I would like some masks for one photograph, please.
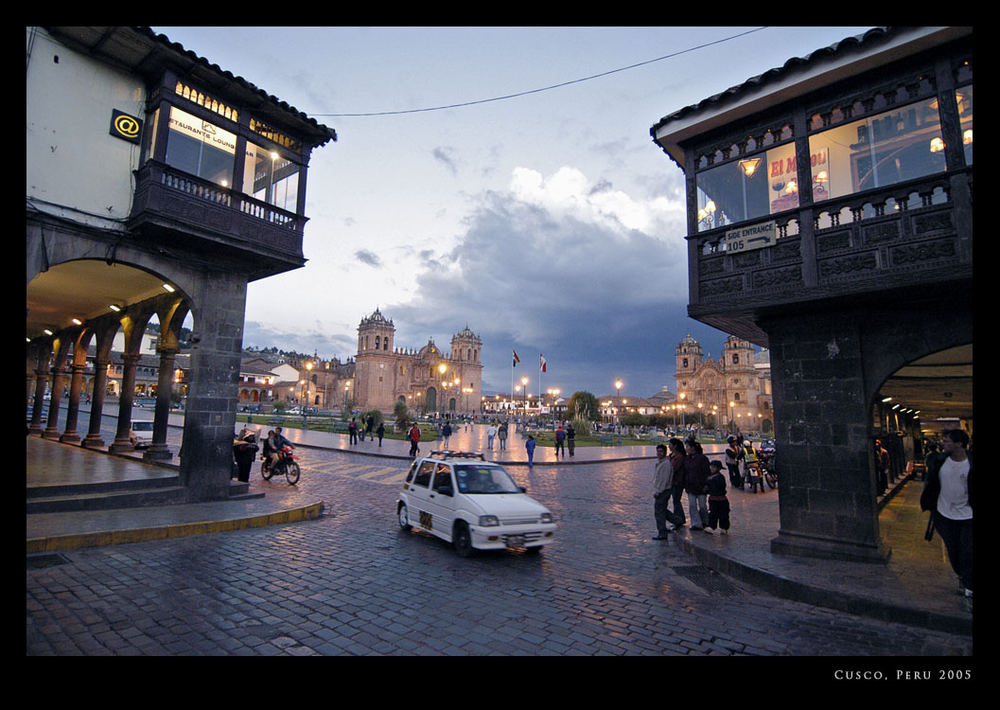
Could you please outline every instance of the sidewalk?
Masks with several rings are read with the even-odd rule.
[[[875,618],[971,636],[972,614],[965,609],[939,537],[928,543],[922,538],[927,515],[919,510],[920,481],[901,481],[880,514],[880,531],[891,552],[887,565],[856,563],[773,555],[769,545],[780,529],[777,491],[758,494],[730,491],[734,525],[729,535],[712,535],[683,528],[676,534],[675,542],[702,564],[780,597]],[[27,553],[174,537],[314,518],[322,514],[323,503],[303,497],[294,487],[282,494],[249,499],[92,512],[27,515]],[[176,463],[152,465],[131,456],[116,456],[28,436],[27,467],[28,486],[66,484],[67,458],[71,459],[74,482],[92,482],[176,475]],[[409,442],[385,439],[349,445],[347,435],[286,428],[283,433],[297,446],[344,450],[354,454],[408,460]],[[552,448],[536,448],[535,464],[540,466],[582,464],[655,457],[655,446],[642,447],[577,447],[574,457],[556,457]],[[450,449],[483,451],[487,458],[514,466],[528,465],[520,436],[510,438],[507,451],[487,450],[484,427],[461,428],[451,437]],[[444,447],[441,441],[422,443],[421,454]],[[709,457],[722,451],[717,452],[706,446]]]

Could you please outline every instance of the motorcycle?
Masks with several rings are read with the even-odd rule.
[[[768,486],[772,489],[776,488],[777,484],[777,474],[774,462],[774,449],[769,451],[762,450],[759,457],[762,475]]]
[[[263,457],[263,461],[261,469],[261,473],[264,480],[270,480],[272,476],[284,474],[288,483],[293,486],[299,481],[300,475],[300,467],[297,461],[298,457],[293,454],[290,446],[284,445],[278,453],[278,461],[272,465],[269,457]]]

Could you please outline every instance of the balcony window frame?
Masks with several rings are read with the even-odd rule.
[[[153,161],[196,178],[201,178],[169,164],[166,159],[170,130],[168,117],[171,108],[176,108],[235,135],[236,144],[233,168],[229,184],[222,189],[229,190],[235,206],[240,201],[258,203],[293,214],[297,218],[304,218],[306,177],[308,163],[306,155],[307,142],[286,129],[272,129],[272,134],[284,140],[280,143],[269,138],[268,134],[251,128],[251,122],[269,127],[273,125],[252,115],[247,107],[226,98],[229,116],[212,108],[215,102],[206,106],[177,92],[178,78],[171,71],[165,71],[157,91],[151,92],[146,112],[149,125],[153,127],[143,145],[142,164]],[[295,166],[297,177],[295,204],[292,209],[254,198],[252,185],[244,189],[247,144],[248,140]],[[188,82],[181,82],[197,92],[201,90]]]

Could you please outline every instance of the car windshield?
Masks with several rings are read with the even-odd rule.
[[[472,464],[460,464],[455,466],[456,483],[460,492],[468,494],[511,493],[521,493],[520,489],[507,472],[499,466],[487,466]]]

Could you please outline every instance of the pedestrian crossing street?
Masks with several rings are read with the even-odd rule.
[[[303,461],[303,475],[309,474],[319,476],[326,475],[347,476],[355,479],[388,485],[401,485],[406,475],[409,465],[386,465],[382,463],[352,463],[321,461]]]

